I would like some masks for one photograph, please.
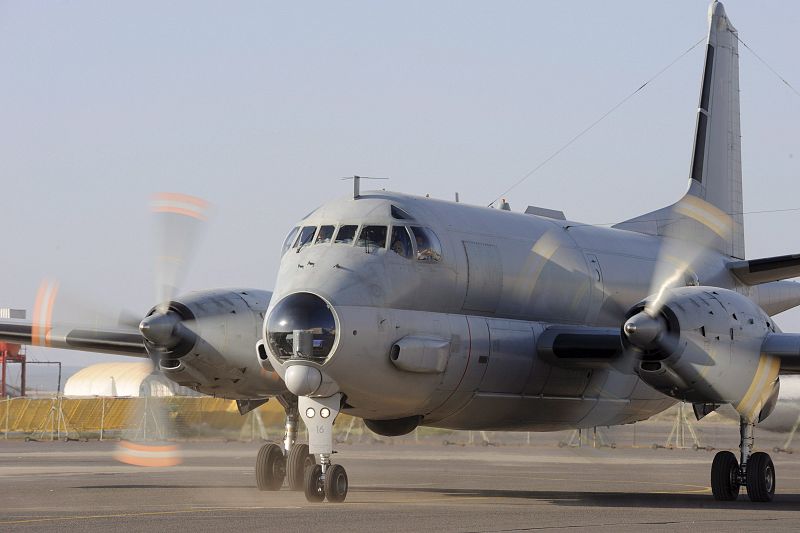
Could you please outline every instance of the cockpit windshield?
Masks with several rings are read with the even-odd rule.
[[[306,226],[301,229],[296,247],[300,248],[310,243],[311,242],[316,231],[316,226]]]
[[[411,226],[410,228],[416,242],[417,254],[417,260],[428,262],[439,262],[441,259],[441,245],[435,234],[427,228],[416,226]]]
[[[386,244],[387,228],[386,226],[376,226],[363,226],[362,230],[356,243],[357,246],[369,248],[385,248]]]
[[[315,240],[315,244],[319,244],[330,243],[334,232],[335,226],[331,225],[322,225],[320,229]]]
[[[341,244],[350,244],[353,242],[355,235],[358,226],[354,225],[342,225],[339,229],[334,242]]]
[[[411,259],[413,254],[413,248],[411,239],[409,235],[408,230],[405,226],[393,226],[390,241],[390,250],[404,258]]]
[[[282,246],[281,255],[285,254],[292,245],[295,239],[300,228],[295,226],[289,233],[286,237]]]
[[[415,259],[420,262],[437,263],[442,260],[442,249],[440,241],[432,230],[424,226],[390,225],[365,225],[361,226],[353,224],[337,226],[330,224],[318,226],[294,227],[287,236],[283,245],[283,254],[291,247],[297,248],[298,252],[307,245],[332,243],[361,247],[370,252],[380,249],[386,249],[406,259]]]

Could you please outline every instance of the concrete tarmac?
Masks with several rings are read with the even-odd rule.
[[[752,504],[743,490],[737,502],[715,502],[711,496],[708,481],[713,452],[702,450],[671,450],[629,446],[604,448],[557,446],[554,435],[536,435],[532,441],[494,446],[444,444],[436,437],[417,442],[407,439],[391,444],[341,444],[334,461],[346,466],[351,486],[345,504],[309,504],[301,492],[259,492],[255,487],[253,462],[260,443],[195,442],[183,444],[184,464],[169,468],[142,468],[119,464],[112,458],[115,442],[46,442],[0,441],[0,531],[155,531],[208,532],[231,531],[523,531],[534,530],[637,531],[696,530],[719,531],[797,531],[800,526],[800,467],[797,455],[771,453],[777,469],[777,496],[770,504]]]

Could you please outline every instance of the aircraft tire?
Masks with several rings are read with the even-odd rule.
[[[348,479],[345,469],[341,465],[335,464],[330,466],[326,473],[325,482],[325,493],[329,502],[336,503],[340,503],[345,500],[348,490]]]
[[[711,486],[714,499],[720,501],[732,501],[737,499],[739,492],[738,474],[739,468],[738,462],[734,454],[729,451],[720,451],[715,456],[712,464],[711,473]]]
[[[320,465],[314,463],[314,465],[307,467],[305,471],[303,488],[307,501],[314,503],[321,503],[325,498],[325,489],[321,481],[322,470]]]
[[[272,491],[279,490],[282,486],[285,475],[286,465],[281,448],[276,443],[267,443],[260,448],[256,462],[256,480],[259,491]]]
[[[756,502],[768,502],[773,499],[775,488],[775,469],[772,461],[769,455],[763,452],[757,452],[751,455],[747,463],[746,482],[747,493],[751,501]]]
[[[309,454],[309,448],[307,444],[299,444],[295,443],[290,449],[287,459],[286,472],[287,470],[287,479],[290,490],[296,491],[300,491],[304,490],[304,477],[306,468],[315,464],[315,460],[314,456]]]

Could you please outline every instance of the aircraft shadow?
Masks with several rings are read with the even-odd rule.
[[[120,489],[206,489],[251,489],[256,490],[253,485],[210,485],[206,484],[202,485],[186,485],[164,484],[115,484],[111,485],[86,485],[71,487],[77,489],[105,489],[109,490]]]
[[[427,493],[449,496],[485,498],[504,498],[547,501],[553,505],[574,506],[668,508],[683,509],[689,508],[706,509],[761,509],[773,511],[800,511],[800,494],[777,493],[771,503],[756,503],[750,502],[744,489],[737,500],[732,502],[722,502],[714,500],[710,493],[691,494],[673,493],[587,492],[519,490],[416,487],[401,488],[387,487],[362,487],[353,486],[350,490],[366,492],[405,493]]]
[[[761,509],[773,511],[800,511],[800,494],[778,493],[771,503],[754,503],[749,501],[744,490],[740,493],[738,500],[731,502],[716,502],[710,494],[605,492],[540,491],[534,490],[478,489],[435,487],[367,487],[351,486],[351,491],[355,492],[391,494],[410,493],[436,494],[442,496],[531,500],[546,501],[554,505],[577,506],[678,509],[694,508],[699,509]],[[115,490],[138,489],[233,489],[256,490],[250,485],[220,485],[196,484],[186,485],[164,484],[106,484],[76,486],[75,489],[98,489]]]

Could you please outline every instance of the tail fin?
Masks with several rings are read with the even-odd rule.
[[[651,234],[695,239],[732,257],[743,259],[745,254],[743,218],[739,89],[739,61],[737,32],[727,17],[722,3],[713,1],[709,9],[709,31],[690,171],[689,189],[684,198],[674,205],[619,224],[615,227]],[[676,210],[683,217],[678,223],[673,215]],[[682,226],[679,231],[675,226]]]

